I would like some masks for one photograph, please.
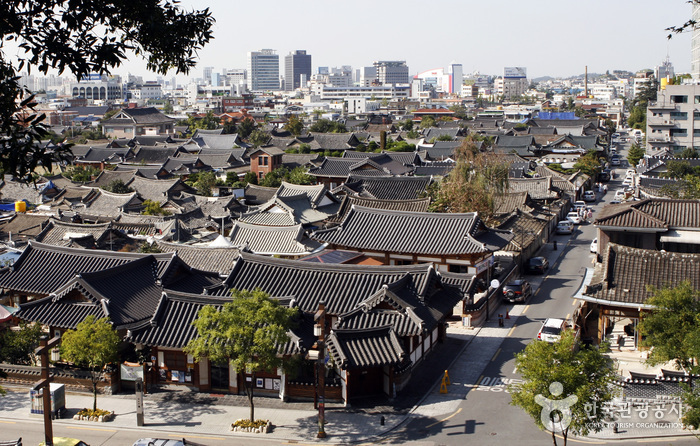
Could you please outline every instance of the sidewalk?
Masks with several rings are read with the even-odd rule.
[[[247,437],[261,440],[345,444],[370,440],[394,430],[413,417],[436,417],[454,412],[476,384],[482,372],[525,307],[513,306],[504,327],[498,327],[497,314],[506,312],[505,306],[500,306],[491,313],[490,320],[480,327],[467,329],[457,322],[449,323],[447,341],[427,357],[425,362],[415,373],[411,381],[398,397],[391,401],[367,401],[348,408],[330,404],[326,408],[326,431],[329,437],[324,440],[317,439],[317,412],[311,403],[285,403],[276,398],[255,397],[255,418],[273,420],[274,430],[266,435],[230,432],[231,423],[240,418],[248,418],[250,412],[246,398],[235,395],[219,395],[182,390],[157,392],[144,396],[145,429],[161,431],[166,435],[192,436]],[[637,411],[632,411],[638,418],[625,419],[616,434],[610,425],[588,438],[606,440],[692,435],[672,424],[643,426],[639,423],[655,423],[655,418],[642,419]],[[98,407],[116,412],[116,417],[103,427],[136,429],[136,403],[134,394],[98,395]],[[0,419],[27,420],[30,412],[29,387],[6,386],[7,394],[2,400]],[[67,413],[65,418],[53,421],[57,424],[86,426],[86,422],[73,420],[72,416],[80,409],[92,406],[92,394],[68,392],[66,396]],[[552,268],[568,245],[560,239],[557,251],[550,242],[541,248],[538,255],[547,257]],[[439,394],[440,383],[444,370],[449,370],[451,382],[448,394]],[[539,288],[545,276],[532,276],[531,281],[534,290]]]

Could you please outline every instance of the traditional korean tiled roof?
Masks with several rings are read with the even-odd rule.
[[[339,319],[337,329],[346,329],[365,330],[388,325],[392,327],[396,332],[398,336],[419,336],[424,332],[422,328],[420,319],[407,313],[395,310],[384,309],[368,312],[360,308],[344,315]]]
[[[98,163],[103,162],[115,164],[123,162],[132,159],[134,155],[131,148],[98,148],[90,147],[88,151],[82,156],[76,158],[76,162],[81,162]]]
[[[455,168],[455,163],[449,162],[435,162],[430,164],[421,166],[415,166],[413,173],[414,176],[432,177],[443,177],[448,175]]]
[[[411,165],[420,164],[420,158],[416,152],[385,152],[377,153],[353,151],[347,151],[343,153],[343,158],[365,159],[363,158],[377,159],[381,164],[386,164],[386,161],[382,161],[387,157],[392,160],[403,165]]]
[[[188,265],[198,270],[204,271],[215,272],[222,275],[228,275],[233,268],[239,256],[239,250],[236,248],[212,248],[173,243],[169,243],[161,241],[156,241],[158,248],[162,251],[168,253],[174,253]]]
[[[558,198],[558,192],[553,188],[552,181],[552,177],[541,177],[537,178],[509,179],[508,193],[528,192],[531,198],[535,200],[542,200]]]
[[[308,173],[313,176],[343,178],[347,178],[351,173],[353,168],[358,169],[361,167],[362,174],[366,176],[388,176],[392,174],[389,170],[377,164],[366,163],[362,165],[358,165],[358,159],[348,158],[326,157],[318,167],[312,167]]]
[[[499,136],[496,138],[495,145],[504,148],[529,147],[535,146],[534,137],[530,135],[519,135],[517,136]]]
[[[310,133],[314,140],[318,145],[319,148],[323,150],[338,151],[342,151],[353,148],[359,143],[352,133]]]
[[[337,329],[332,331],[328,339],[328,349],[336,364],[345,369],[398,365],[404,360],[405,352],[401,343],[393,330],[389,325],[372,329],[355,330],[351,329]]]
[[[12,266],[0,270],[0,287],[17,292],[24,292],[29,294],[46,295],[56,290],[77,274],[95,272],[121,265],[149,255],[143,254],[69,248],[48,245],[35,242],[31,242]],[[167,253],[153,255],[157,262],[157,269],[158,277],[162,277],[166,272],[175,258],[174,254]]]
[[[346,313],[356,308],[364,299],[373,294],[384,285],[396,282],[408,275],[410,280],[403,283],[409,292],[424,300],[437,291],[435,287],[438,278],[431,265],[377,266],[341,264],[327,264],[281,259],[245,253],[241,253],[240,258],[222,287],[212,288],[208,294],[220,296],[229,295],[231,288],[251,290],[259,287],[272,296],[293,296],[302,311],[315,312],[318,308],[318,303],[325,300],[328,313],[338,315]]]
[[[124,194],[116,194],[99,189],[99,193],[86,204],[86,210],[77,210],[82,214],[96,216],[117,217],[128,209],[137,207],[141,205],[142,201],[138,196],[136,192]]]
[[[385,200],[410,200],[419,198],[426,190],[432,179],[429,177],[390,177],[376,178],[357,175],[353,175],[347,178],[345,185],[361,196]]]
[[[100,174],[94,180],[87,184],[88,186],[95,187],[99,187],[103,188],[110,185],[113,181],[121,180],[125,184],[129,183],[136,173],[136,171],[123,171],[121,170],[117,171],[113,171],[105,170],[100,172]]]
[[[199,310],[206,306],[212,306],[219,309],[226,303],[231,301],[231,296],[215,297],[176,292],[167,290],[163,294],[153,315],[148,324],[130,330],[127,334],[127,338],[130,342],[153,346],[182,349],[192,340],[198,338],[197,330],[191,323],[197,318]],[[288,333],[290,340],[286,345],[280,347],[280,353],[288,355],[305,352],[308,347],[313,343],[313,338],[307,335],[313,333],[312,326],[314,322],[305,315],[299,315],[299,323],[297,328]],[[281,300],[280,305],[287,304]]]
[[[515,211],[503,224],[499,225],[499,229],[510,231],[513,235],[511,242],[502,249],[505,251],[512,251],[519,252],[534,243],[540,236],[549,223],[549,219],[537,218],[523,212]]]
[[[103,122],[103,125],[118,124],[149,124],[174,123],[176,120],[167,116],[154,107],[147,107],[143,108],[135,108],[123,109],[115,115]]]
[[[150,255],[115,267],[90,273],[79,274],[54,292],[47,298],[21,305],[18,317],[26,320],[40,322],[49,326],[74,329],[77,324],[70,326],[60,325],[69,315],[69,309],[63,307],[62,303],[66,302],[69,307],[74,307],[76,303],[75,293],[82,295],[84,304],[99,307],[102,311],[104,317],[108,317],[117,329],[124,328],[150,318],[154,311],[162,293],[162,288],[157,282],[157,261]]]
[[[248,183],[245,188],[244,193],[245,203],[248,205],[260,205],[265,203],[269,201],[276,195],[278,188],[266,187],[256,185]]]
[[[427,212],[430,202],[430,198],[428,197],[410,200],[381,200],[372,198],[360,197],[345,195],[337,215],[330,218],[328,222],[341,222],[353,206],[361,206],[371,208],[392,210],[410,212]]]
[[[182,152],[186,152],[184,150],[176,147],[157,147],[141,146],[139,149],[134,158],[129,162],[136,164],[163,165],[167,161],[169,157],[173,157]]]
[[[586,288],[583,294],[589,297],[613,303],[617,302],[641,306],[646,304],[647,300],[653,295],[648,286],[660,289],[669,286],[674,286],[683,281],[689,281],[694,289],[700,290],[700,254],[679,253],[640,249],[609,243],[606,250],[603,254],[603,261],[596,269],[590,284]]]
[[[424,138],[427,142],[435,138],[439,138],[442,136],[447,136],[451,137],[455,140],[461,133],[461,129],[457,128],[438,128],[432,127],[427,129],[424,134]]]
[[[0,190],[0,195],[4,201],[20,201],[24,200],[31,204],[41,204],[48,198],[42,193],[43,189],[43,184],[28,184],[17,182],[5,177]]]
[[[321,244],[313,240],[307,238],[301,225],[281,227],[262,226],[258,225],[252,225],[236,221],[230,235],[231,243],[238,248],[257,254],[268,255],[295,256],[306,255],[320,248]]]
[[[239,203],[237,199],[233,196],[213,197],[208,197],[180,191],[179,195],[173,197],[172,201],[178,205],[184,208],[185,212],[189,212],[197,208],[201,209],[202,213],[209,218],[218,219],[230,217],[232,212],[239,213],[245,212],[247,208]]]
[[[350,249],[424,255],[460,255],[484,253],[505,246],[510,238],[502,234],[501,240],[497,240],[498,248],[491,245],[496,239],[485,243],[484,237],[494,234],[492,230],[486,230],[476,213],[452,214],[403,212],[353,206],[344,221],[338,226],[331,229],[315,231],[311,236],[318,241]]]
[[[102,237],[107,232],[111,229],[110,223],[96,224],[82,224],[68,223],[53,219],[51,219],[43,231],[34,239],[38,242],[50,245],[61,246],[70,246],[71,239],[76,239],[88,236],[92,236],[94,242]]]
[[[194,192],[192,188],[186,185],[178,178],[157,180],[144,178],[139,176],[134,176],[127,186],[138,192],[139,196],[145,200],[150,200],[162,205],[170,199],[176,194],[183,190]]]
[[[673,186],[679,181],[675,179],[666,178],[644,177],[638,177],[639,182],[638,186],[643,195],[660,198],[669,197],[664,192],[664,186]]]
[[[686,228],[695,230],[700,227],[700,200],[689,200],[658,198],[649,198],[639,201],[621,203],[604,207],[594,222],[597,226],[627,228],[644,228],[661,231],[669,228],[680,229]]]
[[[509,214],[517,210],[527,211],[531,208],[527,204],[529,196],[527,191],[522,192],[508,193],[507,194],[496,196],[494,199],[494,214]]]
[[[241,215],[240,220],[245,223],[272,226],[287,226],[301,224],[307,225],[323,221],[337,213],[340,203],[330,199],[325,188],[319,189],[300,189],[292,187],[288,188],[281,186],[282,196],[278,194],[266,203],[255,208],[251,208],[249,212]],[[296,191],[298,195],[285,195]],[[318,205],[311,201],[313,199],[317,200]],[[322,195],[317,195],[317,191],[321,191]]]
[[[0,223],[0,240],[9,240],[10,234],[11,234],[14,241],[18,238],[34,239],[44,228],[48,223],[50,216],[37,214],[18,213],[12,216],[11,218]]]
[[[190,142],[194,142],[200,149],[230,150],[235,147],[239,147],[240,141],[238,134],[221,134],[217,135],[213,134],[207,134],[199,132],[190,139]]]
[[[281,185],[277,190],[276,195],[279,197],[288,197],[302,195],[306,195],[312,206],[316,207],[320,207],[338,202],[338,201],[328,190],[323,184],[313,185],[299,185],[286,182],[283,181]]]
[[[164,147],[168,144],[176,144],[178,140],[174,139],[171,135],[137,135],[129,140],[127,145],[131,147],[138,146],[144,146],[153,147],[160,146]]]

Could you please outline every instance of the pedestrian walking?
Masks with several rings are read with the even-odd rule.
[[[588,211],[588,219],[591,219],[593,214],[592,215],[592,211],[590,208]]]

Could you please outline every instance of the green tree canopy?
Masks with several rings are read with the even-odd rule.
[[[112,181],[108,185],[101,187],[106,191],[118,194],[126,194],[135,191],[130,187],[124,184],[124,183],[121,179],[117,179]]]
[[[212,306],[206,306],[201,309],[192,324],[197,329],[197,337],[188,343],[184,351],[193,355],[197,361],[206,356],[212,363],[228,363],[237,373],[242,374],[248,371],[252,372],[253,378],[250,385],[245,385],[250,407],[250,420],[255,421],[252,384],[255,380],[255,373],[261,371],[273,372],[285,362],[279,352],[280,347],[289,341],[288,331],[292,328],[294,319],[297,313],[295,309],[283,307],[262,290],[258,289],[252,291],[244,290],[232,290],[233,299],[218,309]]]
[[[420,127],[422,129],[428,129],[426,128],[436,127],[436,122],[435,118],[431,115],[426,115],[421,118]]]
[[[584,155],[580,157],[574,165],[574,169],[578,170],[592,178],[596,178],[598,173],[602,170],[602,165],[598,156],[598,152],[591,150]]]
[[[256,129],[248,136],[248,142],[255,147],[259,147],[265,144],[270,139],[270,135],[261,129]]]
[[[237,126],[238,135],[243,139],[246,139],[255,129],[256,125],[253,119],[248,117],[239,122]]]
[[[480,217],[488,224],[492,221],[495,207],[496,200],[504,195],[508,188],[509,163],[499,156],[479,152],[476,139],[469,135],[455,152],[456,160],[455,168],[447,176],[430,188],[428,192],[432,199],[430,210],[434,212],[447,212],[451,213],[470,212],[478,212]]]
[[[635,143],[630,148],[628,152],[627,160],[631,166],[636,166],[640,160],[644,157],[645,153],[645,149],[639,145]]]
[[[604,413],[602,406],[614,398],[610,385],[616,377],[611,360],[603,354],[604,345],[599,348],[587,348],[579,349],[573,330],[564,330],[558,342],[550,343],[536,340],[529,343],[524,350],[516,354],[516,366],[523,379],[522,383],[509,386],[512,400],[511,404],[520,408],[530,415],[540,429],[546,429],[551,432],[554,445],[558,444],[554,432],[561,432],[566,446],[569,432],[582,436],[588,435],[590,431],[598,431],[602,428]],[[575,401],[569,406],[571,418],[569,424],[559,411],[551,411],[550,422],[544,425],[542,418],[544,399],[561,400],[575,396]]]
[[[34,96],[20,84],[19,71],[35,69],[45,74],[54,68],[60,74],[67,70],[80,79],[91,73],[107,73],[121,65],[130,51],[146,59],[146,68],[163,75],[172,69],[185,74],[196,65],[196,54],[212,37],[213,18],[208,10],[184,12],[175,1],[147,0],[136,2],[121,0],[106,2],[67,2],[60,0],[29,0],[4,4],[0,37],[3,45],[0,49],[0,135],[3,139],[3,149],[0,153],[0,167],[4,172],[22,180],[29,181],[33,171],[40,165],[50,170],[53,162],[66,160],[70,154],[69,145],[48,150],[45,145],[37,144],[47,132],[43,114],[35,113]],[[17,41],[19,51],[7,50],[10,41]]]
[[[205,196],[212,196],[212,190],[216,184],[217,179],[215,173],[211,171],[208,171],[199,173],[197,180],[193,184],[199,194]]]
[[[170,215],[169,211],[162,209],[160,203],[148,199],[143,201],[143,205],[144,207],[141,213],[144,215]]]
[[[346,133],[347,129],[345,125],[339,122],[326,119],[320,119],[313,124],[312,124],[309,130],[313,132],[328,133]]]
[[[90,370],[93,389],[93,410],[97,410],[97,386],[105,366],[117,360],[118,347],[120,339],[117,333],[107,318],[97,319],[92,314],[77,325],[76,330],[69,330],[63,334],[60,350],[63,359],[76,365]]]
[[[647,361],[651,366],[673,361],[677,367],[691,374],[698,374],[700,370],[699,364],[700,354],[700,292],[692,286],[689,281],[684,281],[673,287],[669,286],[659,289],[650,288],[653,294],[646,303],[653,306],[653,310],[643,313],[638,328],[641,336],[643,346],[651,347]],[[683,400],[687,407],[682,420],[684,426],[696,429],[700,426],[700,390],[697,386],[689,387],[684,385],[682,395]]]
[[[296,136],[300,135],[304,128],[304,124],[302,120],[296,115],[291,115],[288,119],[283,128]]]

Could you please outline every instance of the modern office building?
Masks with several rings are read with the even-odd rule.
[[[311,55],[307,54],[305,50],[297,50],[285,57],[285,90],[292,91],[306,86],[302,79],[306,81],[311,79],[311,72],[312,64]]]
[[[254,91],[279,90],[280,86],[279,71],[279,56],[274,49],[263,49],[262,50],[253,52],[248,52],[248,86],[249,90]]]
[[[70,94],[72,98],[81,98],[86,99],[88,104],[103,101],[118,101],[123,99],[122,92],[122,86],[119,78],[104,76],[97,74],[91,74],[83,78],[80,82],[71,84],[71,92]]]
[[[376,70],[377,81],[382,85],[409,84],[409,69],[405,61],[375,61],[373,64]]]
[[[510,99],[519,96],[524,95],[527,90],[529,85],[527,79],[525,67],[505,67],[503,78],[496,79],[494,87],[497,94],[505,99]]]

